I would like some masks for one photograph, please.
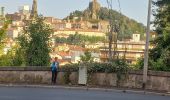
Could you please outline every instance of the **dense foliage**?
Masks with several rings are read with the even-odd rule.
[[[158,1],[154,2],[154,5],[158,7],[158,10],[157,8],[155,12],[154,16],[155,14],[155,19],[154,24],[156,28],[156,30],[154,30],[158,33],[158,37],[153,41],[152,42],[152,46],[153,44],[155,48],[153,48],[150,52],[150,58],[154,63],[153,67],[154,66],[156,67],[160,70],[165,71],[170,71],[170,12],[169,14],[170,10],[170,1],[168,0],[156,0]]]
[[[119,72],[126,73],[128,71],[129,67],[127,63],[122,60],[117,60],[111,63],[98,63],[94,62],[86,63],[88,62],[84,63],[74,64],[70,64],[62,66],[61,66],[60,70],[67,71],[78,71],[80,65],[81,66],[85,66],[83,65],[87,66],[88,73],[103,72],[110,73],[115,72]]]
[[[68,38],[60,37],[56,37],[55,41],[56,39],[56,43],[65,43],[73,45],[78,45],[82,46],[86,43],[95,43],[100,42],[105,40],[105,38],[104,37],[90,36],[82,35],[77,33],[73,35],[69,35],[69,37]]]
[[[149,69],[151,70],[166,71],[170,71],[170,1],[168,0],[157,0],[153,3],[156,7],[154,15],[155,17],[154,25],[156,28],[155,32],[158,33],[158,37],[155,40],[151,41],[151,43],[154,47],[154,48],[150,50],[149,57]],[[138,63],[138,65],[142,66],[140,68],[144,67],[143,66],[143,59],[141,59]]]
[[[0,22],[4,24],[3,25],[0,29],[0,66],[10,66],[12,64],[13,58],[14,55],[12,51],[13,49],[6,53],[8,54],[4,55],[5,42],[6,43],[7,42],[6,31],[8,27],[8,25],[12,22],[9,20],[5,19],[1,18],[3,19],[0,19]]]
[[[111,15],[113,18],[111,19],[115,20],[112,22],[116,22],[114,21],[117,20],[120,27],[120,31],[121,30],[119,34],[119,38],[118,36],[119,39],[125,38],[129,38],[133,35],[132,34],[137,32],[137,33],[141,34],[142,37],[144,37],[145,30],[145,26],[143,24],[139,23],[134,20],[127,17],[117,12],[118,11],[111,10]],[[109,20],[109,10],[106,8],[104,7],[100,9],[99,14],[99,18],[102,20]]]
[[[4,19],[0,19],[0,22],[4,24],[3,25],[1,29],[0,27],[0,56],[1,54],[3,51],[2,52],[4,45],[4,44],[6,37],[6,31],[8,27],[8,26],[11,22],[11,21]]]
[[[50,60],[49,51],[50,53],[50,48],[49,44],[50,36],[52,35],[53,31],[48,25],[44,23],[44,18],[41,16],[40,16],[35,19],[35,20],[30,23],[29,24],[27,29],[26,27],[24,34],[22,34],[19,38],[19,43],[21,47],[20,53],[23,53],[23,56],[18,53],[18,57],[22,57],[26,59],[24,60],[27,66],[45,66],[49,65]]]
[[[84,55],[81,55],[80,58],[81,62],[88,63],[92,62],[91,63],[93,62],[93,58],[90,51],[89,52],[88,50],[84,52]]]
[[[15,56],[12,51],[11,49],[10,51],[7,51],[9,52],[5,55],[0,56],[0,66],[12,66],[13,64],[13,57]]]
[[[5,25],[3,25],[1,29],[0,27],[0,42],[3,42],[1,41],[5,38],[6,32],[7,27],[8,29],[8,22],[4,20],[2,21],[1,22]]]

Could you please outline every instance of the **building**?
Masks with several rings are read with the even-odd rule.
[[[106,34],[100,31],[92,30],[80,30],[70,29],[67,29],[63,30],[56,30],[55,29],[54,34],[56,37],[59,33],[60,34],[72,35],[77,33],[78,34],[89,36],[94,36],[101,37],[105,37],[106,35]]]
[[[73,63],[77,63],[81,61],[81,57],[80,56],[84,54],[85,48],[83,48],[79,46],[69,45],[69,50],[72,56],[71,57],[71,62]]]
[[[99,42],[97,43],[93,43],[95,44],[89,43],[90,44],[85,44],[85,48],[90,49],[99,49],[101,47],[105,46],[105,43],[103,42]]]
[[[11,19],[13,21],[22,21],[26,18],[25,17],[24,15],[17,12],[13,13],[15,14],[6,14],[6,18]]]
[[[70,64],[71,62],[71,54],[69,52],[65,52],[61,51],[61,52],[54,53],[50,53],[51,58],[53,58],[57,57],[60,64],[61,65]]]
[[[63,20],[52,17],[44,17],[46,23],[53,25],[52,24],[63,22],[61,21]]]
[[[92,56],[94,62],[101,62],[100,57],[100,53],[96,52],[91,52],[91,56]]]
[[[115,51],[114,52],[114,48],[112,48],[112,54],[114,54],[114,53],[120,57],[118,58],[125,58],[127,62],[131,64],[135,64],[138,59],[143,56],[144,56],[145,45],[145,41],[141,41],[140,39],[140,35],[138,34],[133,34],[133,38],[131,40],[127,41],[117,41],[117,47]],[[101,47],[100,50],[100,57],[102,62],[107,62],[109,58],[109,57],[108,53],[109,55],[108,43],[106,43],[105,46]],[[114,43],[115,44],[114,42],[112,47],[114,47]]]
[[[70,27],[68,27],[68,24],[64,22],[58,22],[56,23],[52,23],[52,28],[55,30],[65,30],[67,28],[71,29],[69,28],[71,28],[71,24]]]
[[[19,9],[19,13],[24,14],[25,15],[30,14],[30,9],[29,5],[23,5],[25,6],[20,6]]]
[[[85,48],[79,47],[81,46],[69,45],[65,44],[61,44],[57,46],[52,53],[50,53],[51,58],[58,57],[59,61],[62,61],[60,62],[63,66],[64,64],[73,63],[78,63],[80,60],[80,56],[84,54]]]
[[[68,38],[69,36],[70,35],[66,34],[60,33],[62,34],[57,34],[57,37],[62,38]]]
[[[120,58],[125,58],[127,62],[131,64],[135,64],[138,59],[139,58],[143,56],[144,55],[145,43],[146,42],[138,42],[138,43],[127,41],[128,42],[124,41],[121,41],[117,42],[117,48],[115,52],[112,48],[112,54],[116,53],[119,57]],[[104,48],[101,48],[100,51],[101,53],[100,56],[102,62],[107,62],[109,58],[108,59],[109,55],[108,57],[109,51],[108,46]]]
[[[14,39],[18,37],[19,33],[19,31],[15,28],[10,28],[7,30],[7,34],[8,38]]]

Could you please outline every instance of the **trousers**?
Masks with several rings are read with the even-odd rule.
[[[55,85],[57,76],[57,71],[52,71],[52,80],[51,78],[52,82],[53,83],[54,83]]]

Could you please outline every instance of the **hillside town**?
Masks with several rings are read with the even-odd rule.
[[[62,65],[68,64],[71,63],[76,63],[80,62],[80,56],[84,54],[84,52],[88,50],[90,51],[95,62],[107,62],[109,58],[108,54],[109,52],[109,44],[107,40],[108,37],[107,34],[109,30],[109,21],[101,20],[98,21],[94,23],[94,22],[87,20],[82,17],[73,17],[71,20],[68,16],[64,19],[59,19],[54,17],[48,16],[44,16],[45,20],[44,20],[46,24],[50,25],[54,31],[54,33],[51,38],[51,42],[50,45],[52,46],[52,50],[50,53],[51,58],[58,56],[56,57],[58,57],[61,64]],[[26,27],[26,23],[37,15],[38,15],[37,5],[37,1],[35,0],[34,0],[32,5],[32,9],[29,5],[25,5],[18,7],[18,11],[14,13],[10,14],[9,13],[5,13],[5,7],[0,7],[0,18],[3,19],[7,19],[11,20],[11,22],[7,29],[6,33],[8,38],[4,41],[6,45],[3,51],[3,54],[0,54],[0,55],[7,54],[8,50],[12,49],[17,43],[16,41],[18,37],[22,34],[23,34],[24,28]],[[131,64],[135,64],[138,59],[143,56],[144,56],[145,42],[145,41],[141,39],[141,34],[137,32],[132,34],[131,38],[127,39],[119,40],[114,41],[112,45],[113,45],[114,48],[116,43],[116,49],[113,48],[112,51],[113,53],[116,52],[120,58],[125,58],[128,63]],[[76,45],[65,43],[58,43],[56,42],[56,38],[63,38],[67,39],[70,35],[76,35],[74,34],[79,34],[83,36],[94,37],[102,37],[104,41],[98,41],[94,43],[90,43],[86,42],[85,41],[84,46]],[[90,11],[86,16],[90,17],[90,19],[94,20],[98,20],[98,18],[97,14],[101,6],[97,0],[93,0],[93,1],[89,3],[89,7],[88,7]],[[0,29],[3,25],[3,21],[2,20],[0,23]],[[155,34],[152,34],[153,39],[155,36]]]
[[[0,100],[170,100],[170,0],[0,0]]]

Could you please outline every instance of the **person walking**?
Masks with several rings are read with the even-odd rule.
[[[52,79],[51,80],[52,84],[56,84],[57,73],[59,66],[58,58],[56,57],[55,56],[54,60],[51,65]]]

